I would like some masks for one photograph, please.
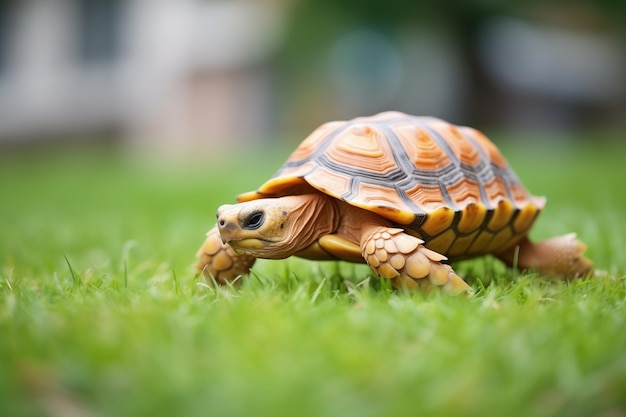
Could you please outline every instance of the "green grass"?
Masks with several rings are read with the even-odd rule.
[[[0,416],[364,416],[463,415],[482,416],[626,416],[626,277],[623,146],[552,148],[540,143],[508,148],[505,154],[533,193],[548,195],[549,202],[532,235],[538,239],[574,231],[589,245],[588,255],[607,276],[568,284],[533,275],[512,273],[490,258],[456,264],[457,273],[469,279],[479,293],[471,299],[394,292],[364,266],[341,263],[315,263],[302,260],[260,261],[241,288],[210,288],[196,276],[191,264],[219,203],[231,202],[235,194],[252,189],[274,172],[289,150],[253,156],[208,156],[180,164],[130,158],[87,150],[5,154],[0,156]]]

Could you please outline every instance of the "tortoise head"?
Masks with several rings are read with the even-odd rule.
[[[258,258],[275,259],[285,258],[309,246],[322,235],[329,233],[336,227],[336,216],[332,216],[334,209],[327,197],[314,194],[301,195],[255,200],[232,205],[222,205],[217,212],[217,224],[222,241],[229,244],[240,255],[250,255]]]

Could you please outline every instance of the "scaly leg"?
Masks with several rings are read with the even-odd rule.
[[[373,227],[364,234],[361,241],[361,249],[363,257],[371,268],[380,276],[391,279],[395,287],[419,288],[428,292],[432,287],[440,288],[445,294],[455,295],[463,293],[470,296],[473,292],[467,283],[457,275],[449,265],[441,263],[446,257],[423,246],[424,241],[406,233],[401,229],[384,227]]]
[[[562,236],[536,243],[532,242],[526,237],[516,245],[499,254],[497,256],[509,266],[516,266],[519,270],[533,269],[544,275],[567,279],[585,277],[593,274],[593,268],[590,260],[583,256],[587,245],[577,240],[575,233]]]
[[[223,284],[234,281],[239,276],[248,273],[257,258],[250,256],[236,254],[232,247],[227,244],[223,244],[217,227],[213,227],[207,234],[206,238],[196,255],[198,259],[195,265],[197,269],[201,271],[205,277],[209,278],[212,276],[218,283]]]

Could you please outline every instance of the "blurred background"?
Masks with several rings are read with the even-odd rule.
[[[324,121],[349,118],[393,109],[415,114],[432,115],[485,130],[512,130],[526,132],[623,132],[626,128],[626,2],[618,0],[507,0],[445,0],[439,1],[365,0],[78,0],[1,0],[0,5],[0,149],[64,142],[110,141],[130,148],[190,152],[266,143],[286,138],[296,143]]]

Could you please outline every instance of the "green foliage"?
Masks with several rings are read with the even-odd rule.
[[[557,282],[531,274],[514,274],[490,258],[464,262],[455,267],[479,292],[471,299],[394,292],[386,281],[373,277],[366,266],[343,263],[316,263],[303,260],[261,261],[239,287],[214,288],[196,276],[191,265],[204,233],[212,224],[217,205],[253,188],[274,171],[288,150],[266,158],[240,155],[187,163],[183,166],[123,158],[111,153],[88,152],[3,155],[0,160],[0,415],[7,416],[235,416],[371,416],[436,415],[553,416],[624,415],[626,411],[626,293],[623,209],[626,199],[620,177],[623,149],[556,149],[537,145],[504,149],[520,177],[534,193],[547,195],[550,201],[533,234],[540,238],[575,231],[589,246],[589,255],[607,274],[603,277],[569,283]]]

